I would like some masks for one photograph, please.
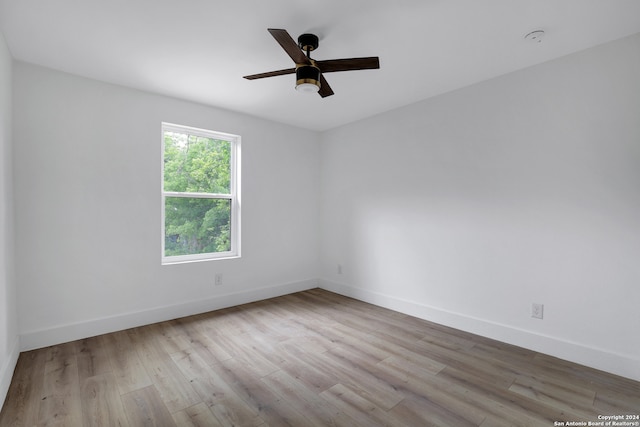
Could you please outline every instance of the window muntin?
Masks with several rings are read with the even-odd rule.
[[[162,170],[162,264],[236,257],[240,256],[240,239],[239,166],[240,140],[239,136],[183,126],[163,123],[162,128],[163,165]]]

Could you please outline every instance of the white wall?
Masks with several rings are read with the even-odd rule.
[[[640,34],[326,132],[322,139],[322,287],[463,329],[640,380],[640,165]],[[530,305],[534,302],[545,304],[544,321],[530,318]]]
[[[0,179],[0,407],[4,401],[17,360],[18,354],[18,334],[16,304],[16,290],[13,265],[14,251],[13,208],[12,185],[12,128],[11,112],[12,94],[12,59],[7,47],[3,36],[0,31]]]
[[[317,286],[319,251],[319,151],[318,134],[250,117],[73,76],[18,62],[14,66],[14,88],[15,192],[17,240],[16,244],[19,318],[22,348],[27,349],[290,292]],[[160,182],[161,150],[160,125],[164,121],[237,134],[242,136],[242,259],[160,266]],[[214,287],[214,273],[223,273],[223,286]]]

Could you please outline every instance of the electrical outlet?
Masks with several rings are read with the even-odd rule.
[[[223,277],[221,273],[216,273],[215,276],[215,286],[221,286],[223,283]]]
[[[531,317],[539,319],[543,319],[544,305],[542,304],[536,303],[532,303],[531,308]]]

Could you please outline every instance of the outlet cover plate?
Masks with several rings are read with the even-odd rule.
[[[544,309],[544,305],[539,303],[532,303],[531,308],[531,317],[539,319],[543,319]]]

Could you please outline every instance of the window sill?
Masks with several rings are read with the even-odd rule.
[[[163,265],[171,265],[184,264],[204,262],[227,260],[238,259],[242,257],[239,255],[227,255],[229,256],[212,257],[208,258],[186,259],[179,259],[175,260],[167,259],[163,259],[161,263]]]

